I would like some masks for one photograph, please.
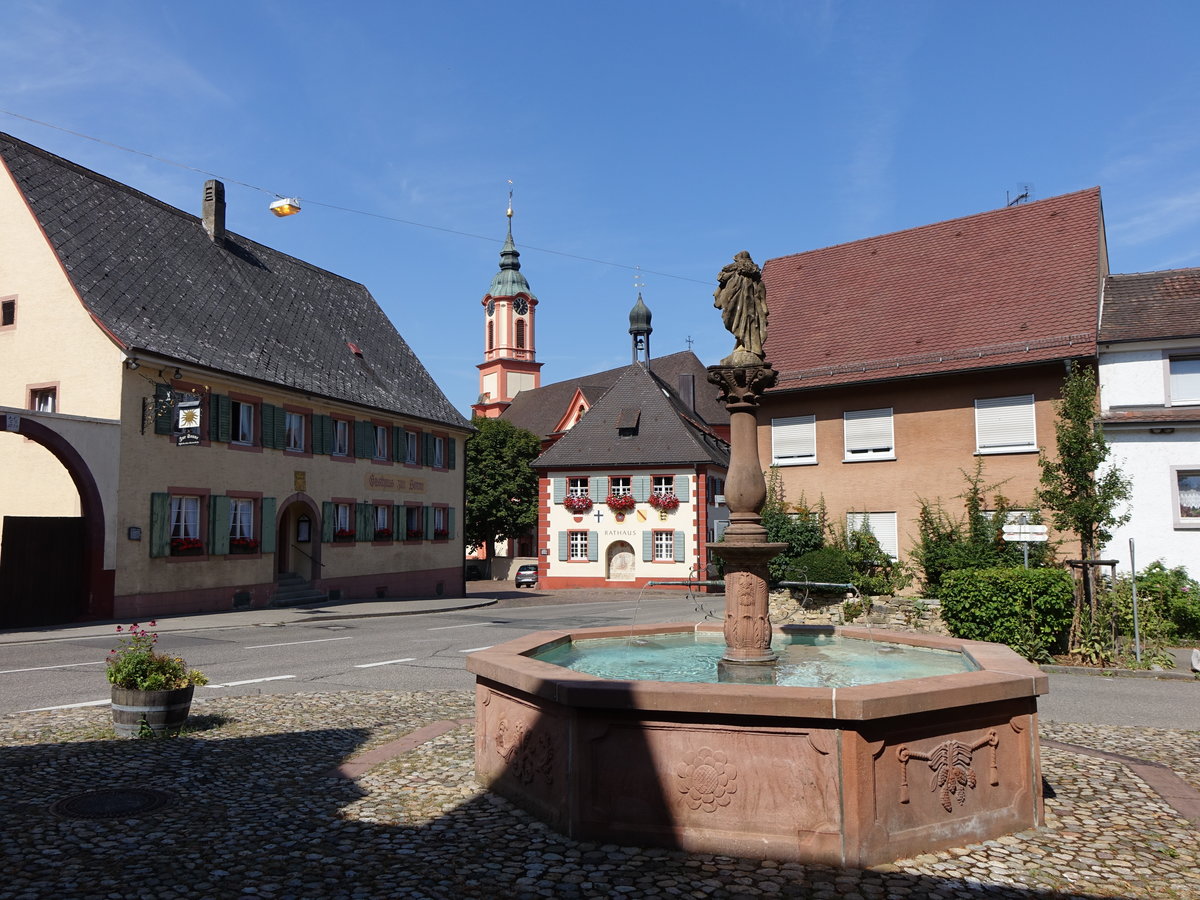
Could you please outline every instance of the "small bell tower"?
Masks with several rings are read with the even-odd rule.
[[[651,310],[644,304],[640,290],[637,300],[629,315],[630,326],[629,330],[632,340],[632,363],[641,363],[645,368],[650,369],[650,336],[652,332],[651,321],[652,317]]]
[[[520,268],[519,254],[515,247],[512,234],[512,193],[510,189],[507,212],[508,228],[506,239],[500,253],[500,267],[481,303],[483,310],[484,361],[479,364],[479,399],[471,408],[475,415],[490,418],[499,417],[519,391],[537,389],[540,385],[540,363],[536,361],[535,327],[537,300]]]

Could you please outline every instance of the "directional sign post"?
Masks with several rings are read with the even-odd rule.
[[[1033,542],[1048,542],[1048,528],[1044,525],[1028,524],[1025,516],[1021,515],[1017,522],[1004,525],[1002,531],[1003,539],[1007,541],[1020,541],[1023,545],[1025,569],[1028,569],[1028,543]]]

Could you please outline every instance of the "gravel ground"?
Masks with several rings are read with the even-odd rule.
[[[1,898],[406,898],[661,897],[962,898],[1200,898],[1200,833],[1120,762],[1044,746],[1047,823],[1043,828],[861,871],[572,841],[480,789],[472,777],[473,727],[459,725],[348,780],[335,773],[340,764],[431,724],[473,716],[472,695],[466,692],[342,692],[208,699],[195,703],[187,735],[169,740],[115,741],[106,707],[19,714],[0,718]],[[1200,790],[1200,732],[1042,723],[1045,738],[1161,763]],[[112,788],[165,791],[165,806],[122,818],[77,818],[52,807],[81,793]]]

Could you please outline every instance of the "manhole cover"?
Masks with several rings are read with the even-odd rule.
[[[57,815],[70,818],[93,819],[121,818],[149,813],[166,806],[174,797],[169,793],[152,789],[138,788],[134,789],[114,789],[90,791],[62,799],[51,806],[51,811]]]

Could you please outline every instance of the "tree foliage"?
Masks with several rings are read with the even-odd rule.
[[[1041,481],[1038,497],[1044,507],[1050,510],[1055,528],[1078,535],[1082,559],[1092,559],[1099,548],[1111,539],[1111,529],[1127,522],[1130,514],[1117,511],[1129,497],[1130,483],[1115,466],[1105,466],[1111,451],[1096,420],[1096,375],[1091,367],[1072,366],[1062,386],[1061,399],[1054,404],[1057,415],[1055,427],[1057,455],[1053,459],[1044,454],[1040,457]]]
[[[513,540],[537,523],[538,506],[537,501],[538,477],[531,464],[540,453],[540,442],[537,436],[502,419],[475,417],[471,422],[476,431],[466,443],[466,496],[464,537],[468,547],[486,546],[489,561],[494,557],[496,541]]]

